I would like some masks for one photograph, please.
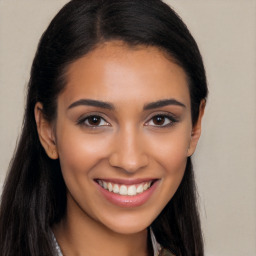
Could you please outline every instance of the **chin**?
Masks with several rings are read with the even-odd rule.
[[[111,230],[116,233],[125,235],[134,234],[141,232],[148,228],[158,215],[154,213],[150,214],[143,214],[145,213],[140,214],[133,212],[132,214],[124,213],[119,215],[112,218],[105,218],[100,220],[101,223],[110,230]]]
[[[124,235],[129,235],[139,233],[144,231],[149,227],[151,223],[144,224],[140,223],[124,223],[126,224],[114,225],[110,225],[106,227],[111,230],[115,233],[121,234]]]

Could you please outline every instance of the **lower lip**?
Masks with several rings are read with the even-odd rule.
[[[151,196],[154,192],[157,186],[158,182],[159,181],[155,181],[151,187],[145,191],[139,194],[132,196],[125,196],[111,192],[103,188],[97,183],[96,183],[98,186],[100,191],[107,200],[111,202],[111,203],[121,207],[128,207],[126,208],[136,207],[140,206],[147,202]]]

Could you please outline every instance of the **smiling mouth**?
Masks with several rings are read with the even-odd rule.
[[[144,192],[145,191],[146,191],[153,185],[154,181],[155,180],[152,180],[135,184],[128,185],[115,183],[102,180],[97,180],[96,182],[104,189],[110,192],[124,196],[135,196]]]

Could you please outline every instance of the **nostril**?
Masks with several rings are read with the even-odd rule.
[[[148,162],[148,157],[145,155],[137,154],[139,155],[132,154],[134,155],[129,154],[113,153],[109,158],[109,164],[113,167],[119,168],[127,172],[135,172],[148,165],[149,161]]]

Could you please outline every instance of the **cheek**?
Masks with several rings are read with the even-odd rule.
[[[75,128],[66,126],[66,127],[58,131],[57,145],[61,167],[64,176],[69,173],[74,176],[79,173],[85,172],[90,176],[90,170],[102,159],[104,159],[106,154],[109,143],[109,141],[106,137],[102,138],[102,136],[93,134],[85,134],[82,130]]]
[[[166,146],[166,149],[161,151],[160,149],[158,157],[159,160],[162,164],[166,171],[166,175],[178,175],[183,173],[184,172],[187,160],[187,143],[182,144],[178,144],[174,143],[175,141],[174,140],[170,145]]]
[[[155,139],[151,137],[150,143],[147,147],[149,148],[151,155],[154,155],[154,159],[161,165],[164,170],[166,176],[171,175],[175,176],[180,174],[184,172],[186,165],[187,159],[187,155],[190,139],[190,134],[189,130],[184,129],[177,132],[170,133],[165,135],[159,136]]]
[[[190,139],[190,130],[188,125],[183,127],[179,127],[179,129],[174,129],[173,132],[167,133],[160,136],[154,137],[151,138],[150,143],[146,147],[150,149],[150,153],[153,157],[156,165],[156,170],[160,166],[159,172],[161,173],[161,190],[159,198],[163,198],[161,204],[163,208],[170,200],[173,196],[177,190],[182,180],[186,168],[187,160],[187,153],[189,145]]]
[[[186,168],[187,160],[187,153],[189,141],[184,133],[182,137],[180,137],[176,133],[176,136],[170,136],[169,140],[163,140],[161,144],[159,143],[157,147],[156,145],[154,150],[155,154],[155,159],[161,167],[162,173],[162,189],[158,198],[162,198],[162,206],[164,207],[171,199],[174,195],[178,188],[182,180]]]
[[[186,143],[182,144],[175,144],[174,142],[167,146],[166,146],[165,150],[159,150],[159,153],[157,158],[162,167],[164,171],[163,175],[164,181],[167,185],[165,188],[168,194],[172,197],[173,195],[176,191],[179,186],[184,174],[187,162],[187,156],[186,154],[187,150]]]

